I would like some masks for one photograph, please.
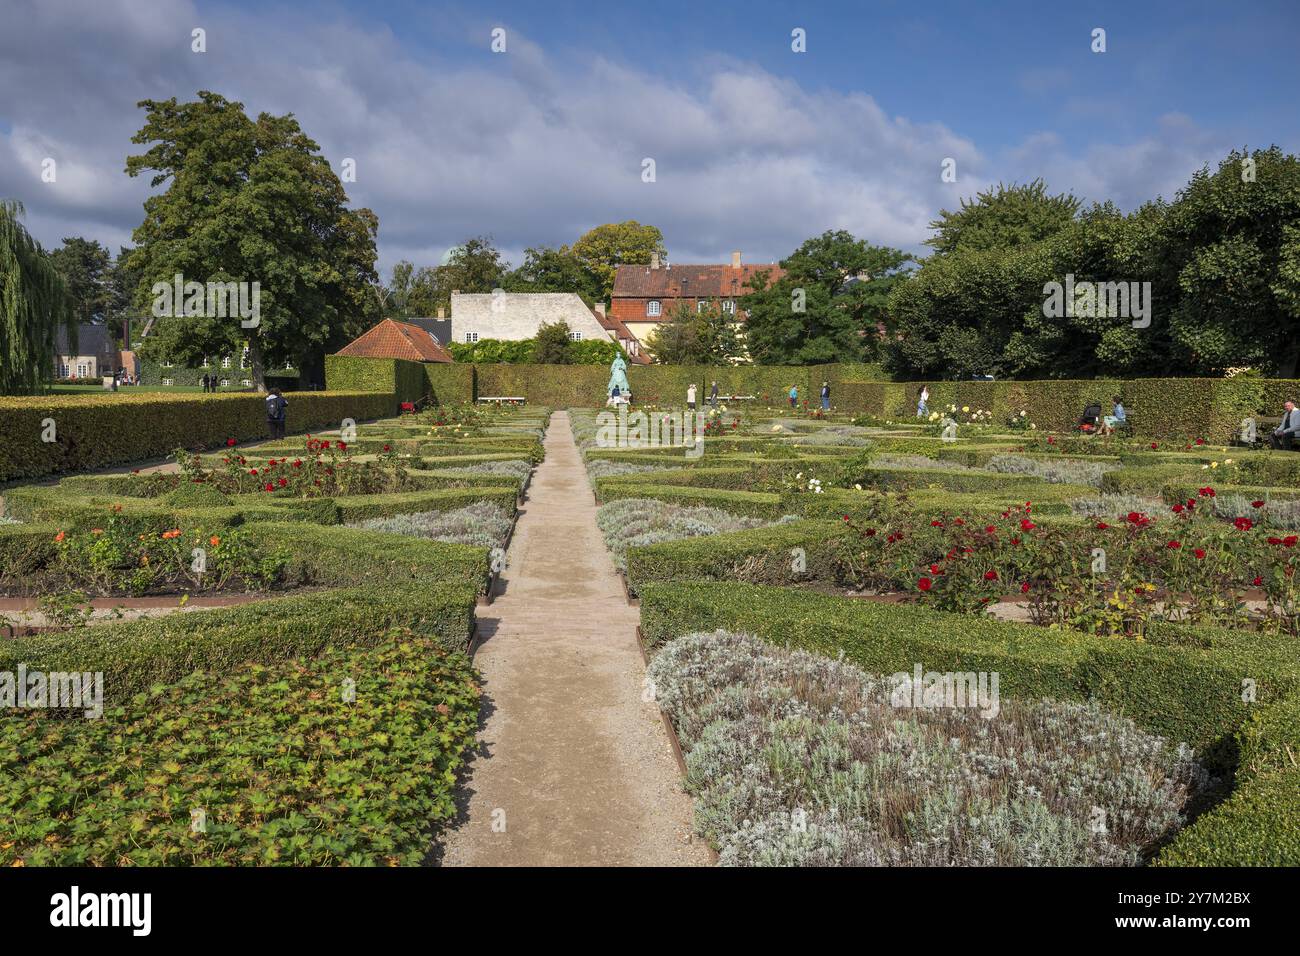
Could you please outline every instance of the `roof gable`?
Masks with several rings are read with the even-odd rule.
[[[451,354],[437,342],[429,332],[415,325],[390,319],[384,319],[341,350],[336,354],[358,357],[381,358],[398,358],[412,361],[449,363],[453,361]]]

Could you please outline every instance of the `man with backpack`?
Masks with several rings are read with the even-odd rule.
[[[279,388],[271,390],[266,399],[267,418],[270,436],[273,440],[285,438],[285,432],[287,400],[283,398]]]

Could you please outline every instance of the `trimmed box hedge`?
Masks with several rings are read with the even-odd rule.
[[[629,591],[637,595],[645,584],[675,581],[738,581],[776,585],[796,584],[812,582],[842,584],[848,581],[844,559],[847,547],[857,540],[857,533],[842,521],[803,520],[765,527],[649,545],[628,547],[626,555],[626,574]],[[796,548],[802,551],[801,560],[796,564]],[[800,563],[806,570],[795,571]]]
[[[367,519],[422,512],[454,510],[479,501],[487,501],[498,505],[513,516],[517,508],[518,488],[498,485],[463,489],[451,488],[377,495],[340,496],[334,499],[341,523],[352,523]]]
[[[629,482],[601,484],[601,504],[609,501],[634,498],[650,498],[685,506],[707,506],[739,514],[760,517],[776,518],[784,515],[781,496],[776,494],[719,489],[645,484]]]
[[[87,470],[165,457],[178,447],[195,450],[223,446],[230,437],[243,442],[267,437],[264,397],[254,394],[220,395],[105,394],[0,397],[0,483],[66,472]],[[286,427],[296,432],[318,427],[338,427],[343,419],[370,420],[393,414],[393,398],[376,392],[294,392],[289,399]]]
[[[0,671],[16,672],[19,666],[42,672],[103,672],[105,701],[111,705],[156,683],[169,683],[200,669],[230,669],[249,661],[267,662],[317,654],[326,647],[365,645],[381,639],[390,627],[404,627],[434,638],[450,649],[465,650],[472,635],[476,588],[463,582],[354,587],[318,594],[284,596],[237,607],[178,613],[152,619],[100,624],[67,632],[0,641]]]

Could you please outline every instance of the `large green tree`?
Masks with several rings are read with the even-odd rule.
[[[649,336],[646,347],[660,364],[686,365],[727,365],[743,357],[744,347],[738,336],[734,317],[721,309],[719,303],[713,302],[702,308],[693,308],[689,303],[679,303]]]
[[[152,286],[172,283],[174,274],[198,283],[261,283],[259,320],[215,316],[210,305],[200,316],[174,302],[171,316],[157,321],[144,345],[145,354],[190,363],[212,355],[236,353],[247,343],[253,382],[262,390],[266,366],[319,367],[323,354],[369,326],[380,311],[373,289],[377,217],[368,209],[350,210],[340,179],[292,115],[247,117],[242,104],[203,90],[193,102],[142,100],[147,119],[132,141],[150,148],[126,161],[129,176],[152,171],[151,185],[165,190],[146,199],[144,221],[135,231],[130,263],[139,273],[138,305],[158,311]]]
[[[76,323],[74,310],[62,276],[51,259],[19,221],[25,210],[17,201],[0,201],[0,394],[28,394],[40,391],[51,378],[59,328],[65,328],[72,345],[76,345]]]
[[[973,250],[1004,249],[1027,246],[1047,238],[1072,222],[1080,207],[1080,201],[1071,194],[1049,195],[1045,183],[1039,178],[1028,184],[1006,186],[1000,183],[996,188],[977,193],[974,200],[963,199],[958,211],[941,210],[938,218],[929,225],[937,233],[926,242],[942,254],[960,249]]]
[[[1169,259],[1176,265],[1179,296],[1171,318],[1172,334],[1190,372],[1212,372],[1231,366],[1251,366],[1292,378],[1300,362],[1300,158],[1273,147],[1266,150],[1231,152],[1212,173],[1208,167],[1198,171],[1170,207],[1166,232]]]
[[[603,278],[585,261],[577,256],[569,246],[551,247],[542,246],[526,248],[524,262],[506,275],[502,286],[508,292],[576,292],[589,306],[601,300],[604,294]]]
[[[451,292],[487,294],[497,288],[501,288],[509,265],[495,246],[490,236],[477,236],[469,239],[452,250],[447,262],[434,269],[434,305],[449,309]]]
[[[60,247],[51,251],[50,257],[62,276],[78,323],[102,322],[106,319],[111,291],[110,284],[112,261],[109,250],[95,240],[89,240],[79,237],[66,237]]]
[[[575,242],[571,251],[599,280],[598,300],[609,300],[613,287],[616,266],[627,264],[649,264],[654,254],[664,257],[666,253],[662,232],[656,226],[641,224],[633,219],[619,223],[602,224],[588,231]]]
[[[890,291],[906,278],[905,267],[913,257],[897,249],[873,245],[842,231],[830,231],[808,240],[781,262],[786,274],[775,282],[767,271],[758,271],[749,283],[753,291],[739,302],[748,313],[745,331],[749,354],[756,363],[797,365],[875,360],[882,334],[887,334],[887,304]]]

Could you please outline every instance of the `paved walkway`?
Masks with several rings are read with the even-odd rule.
[[[484,676],[487,718],[481,735],[485,752],[473,760],[460,823],[443,834],[442,865],[707,865],[710,860],[704,841],[690,838],[691,801],[684,791],[656,705],[642,700],[645,670],[635,640],[638,611],[629,607],[597,527],[591,489],[565,412],[556,412],[545,437],[546,458],[536,471],[508,553],[504,593],[477,613],[482,643],[474,662]]]

